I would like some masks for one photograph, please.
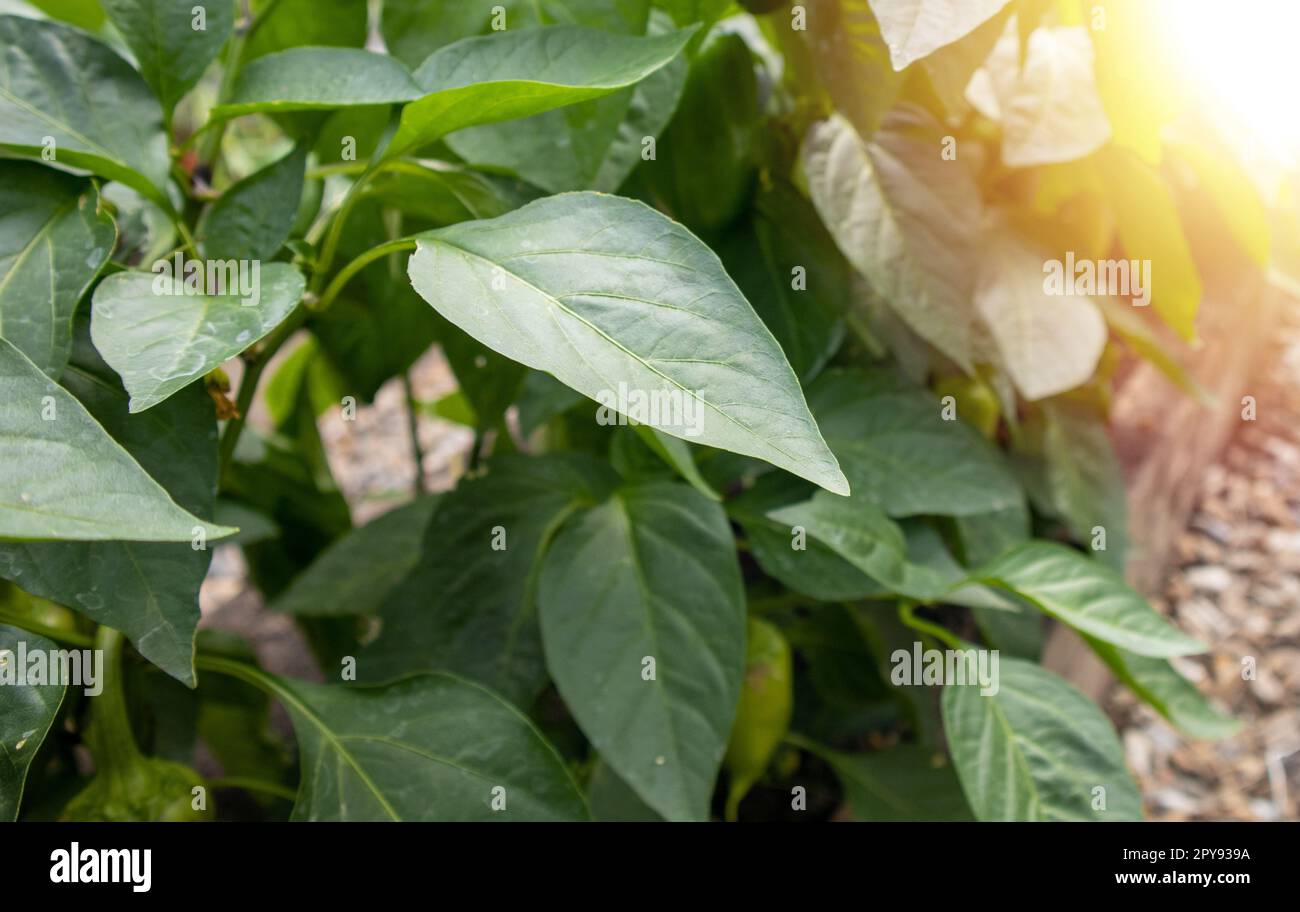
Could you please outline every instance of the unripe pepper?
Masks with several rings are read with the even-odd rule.
[[[748,620],[746,667],[740,699],[724,762],[730,778],[726,812],[727,820],[735,820],[740,801],[763,773],[789,727],[793,700],[791,648],[781,631],[771,623],[752,617]]]
[[[997,432],[1001,411],[999,400],[992,388],[981,379],[960,375],[953,375],[936,381],[933,386],[934,393],[941,398],[951,396],[955,399],[958,416],[976,428],[986,439],[992,439]]]

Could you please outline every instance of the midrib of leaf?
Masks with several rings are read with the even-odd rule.
[[[640,357],[591,322],[564,305],[558,298],[532,284],[517,273],[500,265],[511,258],[504,258],[500,262],[468,250],[441,237],[425,238],[429,243],[440,243],[466,257],[481,261],[499,269],[552,304],[555,309],[561,311],[582,324],[637,363],[701,405],[705,406],[755,439],[770,447],[795,464],[799,464],[801,460],[708,400],[702,398]],[[581,256],[592,255],[619,258],[641,259],[674,267],[692,269],[671,262],[650,257],[592,252],[574,249],[558,249],[542,251],[531,251],[525,255],[536,256],[552,253],[569,253]],[[522,338],[529,339],[528,335],[520,331],[493,296],[488,295],[504,318]],[[557,325],[574,353],[596,373],[580,350],[570,341],[567,333]],[[652,306],[667,306],[643,299],[635,299]],[[601,293],[585,292],[596,296]]]
[[[0,283],[0,299],[3,299],[4,293],[21,265],[39,242],[52,232],[55,224],[65,215],[74,209],[79,202],[79,196],[60,205],[44,223],[36,234],[12,259],[10,268]],[[50,310],[51,314],[51,342],[53,345],[53,337],[55,286],[53,271],[53,249],[51,244]],[[0,307],[0,336],[3,332],[4,309]]]
[[[105,158],[125,168],[132,170],[125,162],[116,157],[115,153],[90,139],[82,134],[67,123],[57,120],[39,109],[33,107],[22,99],[16,96],[5,86],[0,86],[0,94],[39,119],[63,131],[81,141],[93,151]]]
[[[1018,739],[1005,714],[995,699],[989,699],[989,716],[997,722],[1006,740],[1008,752],[1012,755],[1014,766],[1019,773],[1029,793],[1034,818],[1036,819],[1042,804],[1026,758],[1020,749]],[[1014,793],[1008,789],[1008,796],[1011,808],[1015,806]],[[1013,777],[1012,784],[1018,780]]]

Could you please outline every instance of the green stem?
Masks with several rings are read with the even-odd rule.
[[[231,788],[264,793],[290,801],[295,801],[297,796],[296,791],[286,786],[249,777],[224,777],[208,780],[208,785],[213,788]]]
[[[224,103],[231,97],[242,60],[244,48],[257,23],[254,22],[234,36],[231,41],[216,99],[216,106]],[[205,135],[199,158],[200,162],[207,165],[212,176],[216,176],[214,161],[219,153],[225,130],[229,122],[229,118],[223,118]]]
[[[360,190],[377,169],[372,170],[368,168],[351,185],[330,222],[323,241],[310,287],[312,291],[318,291],[333,261],[341,236],[343,228],[352,209],[359,200]]]
[[[95,640],[88,635],[73,631],[67,631],[47,626],[24,616],[0,608],[0,623],[11,625],[58,642],[85,648],[93,646]]]
[[[101,624],[96,633],[95,648],[102,651],[104,657],[102,690],[96,698],[91,711],[90,742],[97,769],[101,775],[115,776],[130,768],[139,761],[140,755],[132,734],[126,703],[122,672],[123,635],[114,629]]]
[[[242,433],[260,378],[268,363],[283,344],[305,321],[307,314],[305,307],[300,304],[261,345],[257,346],[256,353],[244,356],[245,372],[241,379],[236,402],[236,415],[228,420],[222,434],[219,445],[219,477],[224,477],[233,457],[239,437]]]
[[[409,371],[403,371],[402,377],[407,409],[408,427],[412,454],[415,464],[414,493],[418,496],[425,492],[425,487],[423,471],[423,452],[420,444],[418,432],[417,405],[412,385]]]
[[[403,250],[415,249],[416,243],[415,238],[400,238],[377,245],[348,263],[333,279],[312,308],[317,311],[325,310],[332,302],[356,273],[374,261],[389,254]],[[323,272],[324,266],[320,266]]]
[[[931,636],[953,649],[959,649],[963,647],[959,638],[944,628],[916,616],[914,612],[914,605],[910,602],[904,601],[899,603],[899,618],[906,625],[920,632]]]

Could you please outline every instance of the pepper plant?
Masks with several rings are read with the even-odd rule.
[[[1114,373],[1126,360],[1148,356],[1194,393],[1169,332],[1191,340],[1201,281],[1165,171],[1152,162],[1154,106],[1116,70],[1119,46],[1144,26],[1136,5],[1111,2],[1105,30],[1077,2],[598,0],[106,0],[29,6],[13,0],[0,21],[0,666],[0,817],[81,819],[794,819],[847,814],[860,819],[1125,819],[1139,816],[1141,800],[1107,716],[1040,661],[1046,623],[1072,627],[1132,691],[1192,737],[1232,730],[1168,661],[1204,650],[1125,585],[1125,492],[1104,427]],[[402,504],[358,525],[332,476],[319,428],[352,418],[388,383],[404,384],[413,429],[431,414],[470,427],[474,439],[449,490],[427,492],[421,470]],[[198,593],[216,548],[240,548],[266,612],[293,619],[321,676],[312,682],[263,670],[248,642],[199,625]],[[1240,207],[1215,242],[1266,259],[1265,220],[1229,158],[1168,147],[1213,197]],[[1156,263],[1152,288],[1053,296],[1043,266],[1065,254]],[[414,398],[411,365],[436,347],[459,387],[436,403]],[[53,673],[60,657],[85,648],[101,679],[84,688]]]

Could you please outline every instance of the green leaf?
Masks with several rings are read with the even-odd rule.
[[[475,171],[463,166],[434,160],[395,160],[387,163],[366,182],[358,192],[358,200],[375,199],[387,206],[441,226],[468,220],[495,217],[520,207],[538,196],[537,191],[516,181]]]
[[[421,820],[425,821],[514,820],[518,821],[577,820],[589,816],[581,795],[558,754],[523,713],[491,691],[448,673],[423,674],[382,686],[329,686],[276,677],[239,666],[285,705],[294,726],[300,752],[301,782],[291,819],[313,821]],[[504,789],[505,809],[493,811],[494,789]]]
[[[319,47],[295,47],[253,60],[242,69],[230,100],[213,108],[210,116],[219,119],[254,113],[273,113],[330,109],[346,107],[408,102],[424,94],[401,63],[385,55],[357,48]]]
[[[141,73],[162,103],[164,110],[169,112],[180,98],[195,85],[233,30],[235,4],[224,0],[199,6],[203,11],[203,29],[196,28],[195,4],[178,3],[173,0],[104,0],[103,4],[106,12],[134,54]]]
[[[1141,802],[1137,786],[1125,766],[1122,748],[1108,719],[1096,705],[1064,681],[1034,663],[1003,657],[999,664],[998,693],[982,697],[979,685],[946,685],[941,704],[949,748],[968,801],[978,820],[1004,820],[1140,820]],[[1104,795],[1104,810],[1093,806]]]
[[[728,272],[776,338],[796,373],[805,383],[819,373],[843,342],[845,305],[852,297],[852,272],[809,202],[788,185],[776,184],[757,193],[750,222],[738,227],[721,243],[719,252]]]
[[[976,570],[972,577],[985,584],[1010,590],[1052,616],[1083,633],[1144,656],[1165,657],[1204,652],[1207,646],[1180,631],[1158,614],[1111,569],[1061,544],[1034,541],[1018,547]]]
[[[903,531],[870,501],[862,497],[844,498],[818,492],[808,501],[774,511],[768,516],[792,529],[800,528],[823,543],[839,556],[893,592],[926,602],[938,600],[949,588],[948,582],[926,567],[909,564]]]
[[[798,739],[797,744],[814,753],[832,766],[844,789],[855,820],[887,822],[924,821],[968,821],[973,819],[953,767],[944,756],[917,745],[903,745],[863,754],[850,754],[833,750]]]
[[[1138,655],[1085,635],[1088,644],[1126,686],[1182,731],[1192,737],[1215,740],[1231,736],[1242,728],[1241,721],[1219,712],[1199,692],[1196,687],[1181,675],[1167,660]]]
[[[53,379],[60,377],[72,346],[72,323],[77,304],[112,252],[117,232],[111,218],[98,210],[98,195],[88,182],[62,172],[20,161],[0,161],[0,337],[8,340]]]
[[[212,558],[211,542],[198,549],[188,540],[176,543],[117,541],[0,543],[0,576],[14,581],[27,591],[75,609],[88,618],[124,632],[143,656],[186,685],[194,686],[194,636],[199,617],[199,590]],[[216,424],[212,402],[201,387],[190,388],[146,414],[130,415],[126,395],[116,377],[92,349],[83,325],[62,385],[81,402],[92,418],[183,508],[201,517],[212,517],[217,479]],[[55,425],[65,422],[61,404]]]
[[[400,125],[384,157],[395,157],[462,128],[526,117],[567,105],[598,98],[641,81],[676,58],[696,29],[692,28],[652,37],[626,36],[573,26],[555,26],[538,29],[499,32],[489,36],[467,38],[434,52],[414,73],[414,81],[428,94],[403,108]]]
[[[659,137],[673,115],[686,77],[687,64],[680,55],[633,86],[587,101],[512,122],[471,127],[447,137],[447,145],[465,160],[482,167],[507,171],[549,192],[588,189],[615,192],[642,159],[644,137]],[[665,14],[658,14],[650,20],[650,35],[671,33],[673,25]],[[644,18],[639,24],[620,21],[609,24],[609,31],[633,30],[637,35],[646,28]],[[609,19],[609,9],[603,9],[605,16],[585,18],[579,24],[601,28],[598,18]]]
[[[17,628],[0,625],[0,678],[7,686],[0,687],[0,822],[16,821],[29,767],[58,713],[67,689],[65,683],[18,686],[14,681],[15,676],[28,670],[18,666],[18,651],[22,642],[27,653],[51,652],[59,648],[55,642]]]
[[[444,316],[489,347],[528,366],[549,373],[579,392],[671,435],[763,459],[842,494],[848,485],[812,420],[795,377],[774,339],[723,271],[715,255],[687,231],[641,203],[598,194],[578,193],[545,198],[497,219],[461,224],[420,235],[408,269],[414,288]],[[628,404],[651,396],[681,404],[667,420]]]
[[[172,208],[165,192],[170,168],[161,107],[146,83],[132,67],[107,46],[81,32],[61,24],[11,16],[0,16],[0,46],[6,49],[6,65],[0,71],[0,147],[30,157],[52,151],[58,164],[82,168],[129,185],[168,210]]]
[[[1043,403],[1044,430],[1043,443],[1046,488],[1053,512],[1063,518],[1071,534],[1080,542],[1092,548],[1098,526],[1105,531],[1105,549],[1093,553],[1121,574],[1126,566],[1128,542],[1126,492],[1122,470],[1108,434],[1104,419],[1081,404],[1062,399]]]
[[[893,69],[899,70],[941,48],[962,38],[1001,10],[1008,0],[869,0],[888,46]]]
[[[903,85],[903,79],[890,65],[889,50],[867,0],[815,0],[808,4],[807,41],[812,65],[835,106],[864,138],[874,134],[886,112],[894,103]]]
[[[637,425],[634,430],[644,443],[684,480],[706,497],[715,501],[721,501],[721,497],[701,475],[695,463],[690,446],[684,442],[646,425]]]
[[[157,541],[190,541],[199,529],[210,541],[237,531],[205,523],[181,508],[107,432],[74,397],[48,379],[32,362],[6,341],[0,340],[0,463],[11,469],[0,475],[0,538],[36,540],[49,539]]]
[[[663,822],[663,817],[650,808],[606,763],[600,762],[592,773],[587,788],[587,796],[594,819],[599,822]]]
[[[653,809],[671,820],[706,820],[715,777],[727,743],[739,695],[744,664],[745,606],[731,533],[721,508],[690,488],[676,483],[654,482],[618,490],[609,501],[566,522],[545,557],[538,586],[538,600],[548,669],[575,719],[604,759]],[[643,678],[646,657],[655,660],[655,678]]]
[[[970,300],[975,272],[974,239],[981,223],[981,204],[978,191],[963,163],[943,160],[938,153],[938,126],[912,108],[892,113],[871,143],[864,142],[839,114],[809,128],[803,147],[804,168],[812,202],[846,258],[911,329],[970,373],[972,369],[973,315]],[[937,134],[930,139],[912,135],[918,129]]]
[[[187,280],[167,273],[120,272],[106,278],[94,291],[91,332],[95,346],[122,378],[131,398],[131,412],[148,409],[266,336],[292,312],[304,292],[304,278],[292,265],[276,263],[262,265],[254,261],[258,278],[254,283],[250,267],[246,274],[251,293],[229,281],[229,270],[219,272],[226,280],[223,294],[203,294],[186,290]],[[212,282],[219,270],[209,263],[205,282]]]
[[[546,680],[535,593],[538,562],[563,520],[582,505],[599,502],[617,482],[608,466],[580,455],[556,453],[537,458],[513,456],[494,459],[486,475],[461,482],[456,489],[444,495],[424,535],[418,566],[402,580],[380,610],[380,635],[361,652],[358,665],[366,680],[381,680],[420,670],[447,669],[484,683],[523,707],[532,703]]]
[[[299,145],[287,155],[226,189],[206,214],[196,231],[205,253],[214,258],[261,260],[272,258],[288,238],[302,197],[306,163],[306,149]]]
[[[250,60],[271,53],[299,46],[335,46],[359,48],[365,45],[368,34],[368,5],[354,0],[251,0],[250,6],[253,17],[252,31],[245,49],[244,60]]]
[[[366,615],[376,613],[420,559],[425,531],[438,504],[438,496],[426,496],[386,513],[331,544],[271,606],[276,610],[304,616]]]
[[[754,60],[745,40],[737,34],[722,34],[707,40],[693,59],[677,109],[659,141],[655,157],[639,166],[638,176],[646,183],[651,200],[693,231],[707,235],[726,229],[746,208],[753,190],[758,162],[761,112]]]
[[[974,302],[988,329],[1007,373],[1026,400],[1039,400],[1078,387],[1092,378],[1108,339],[1107,324],[1090,296],[1047,293],[1044,276],[1046,257],[1008,230],[990,232],[983,248]]]
[[[887,370],[832,370],[819,377],[809,390],[809,401],[828,443],[841,461],[855,493],[877,502],[888,515],[897,517],[924,514],[963,516],[999,510],[1023,504],[1023,493],[999,452],[964,421],[944,421],[939,400]]]

